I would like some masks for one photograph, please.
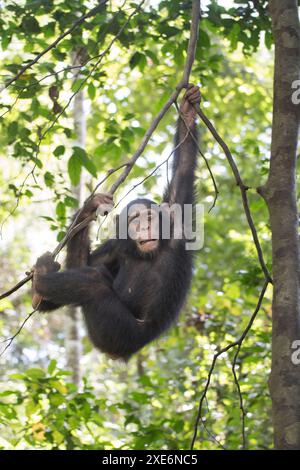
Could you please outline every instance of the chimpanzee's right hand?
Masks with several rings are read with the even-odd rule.
[[[103,216],[108,213],[112,210],[114,206],[113,195],[109,193],[98,193],[93,196],[83,207],[82,214],[81,212],[80,219],[82,220],[96,212]]]

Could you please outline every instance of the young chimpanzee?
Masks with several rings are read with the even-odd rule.
[[[53,261],[51,255],[47,253],[38,259],[34,268],[33,285],[33,306],[41,311],[50,311],[68,304],[74,304],[82,307],[90,339],[97,348],[115,358],[127,359],[167,329],[177,317],[183,304],[190,285],[192,270],[192,253],[186,249],[185,239],[177,239],[173,236],[168,240],[163,239],[160,230],[158,235],[152,236],[152,230],[158,206],[148,199],[138,199],[129,204],[128,209],[132,208],[133,204],[144,207],[142,211],[133,211],[128,218],[128,227],[135,227],[142,212],[146,213],[147,221],[146,227],[139,231],[137,237],[122,239],[110,239],[90,254],[88,228],[83,229],[68,242],[67,250],[66,271],[58,272],[60,265]],[[172,178],[164,194],[162,206],[194,204],[194,176],[196,165],[197,146],[196,135],[196,112],[194,106],[200,102],[200,92],[198,87],[189,84],[180,107],[181,114],[178,120],[176,136]],[[98,209],[102,212],[113,207],[112,195],[107,194],[97,194],[85,207],[78,221],[82,220]]]

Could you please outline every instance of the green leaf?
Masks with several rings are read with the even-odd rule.
[[[57,361],[53,359],[52,359],[49,364],[48,367],[48,373],[51,374],[53,373],[56,367],[57,363]]]
[[[16,140],[18,129],[18,123],[19,122],[15,121],[9,124],[7,128],[7,133],[10,139]]]
[[[69,207],[74,208],[78,207],[78,200],[75,198],[70,196],[66,196],[64,200],[65,205]]]
[[[52,435],[53,439],[56,444],[61,444],[64,440],[64,435],[59,432],[60,431],[54,430],[52,433]]]
[[[145,53],[152,61],[155,65],[159,65],[159,61],[156,55],[150,50],[146,50]]]
[[[56,430],[52,432],[52,436],[55,443],[57,444],[61,444],[64,440],[65,439],[63,434],[62,434],[58,431]]]
[[[64,145],[60,145],[56,147],[53,153],[56,157],[58,157],[64,154],[65,152],[65,147]]]
[[[143,54],[139,52],[135,52],[132,56],[129,62],[131,69],[135,68],[139,63],[143,56],[144,57],[145,57],[144,54]]]
[[[40,27],[38,22],[35,18],[34,16],[26,16],[22,21],[21,26],[24,31],[30,33],[39,33],[40,31]]]
[[[77,186],[78,185],[80,181],[81,171],[81,163],[75,155],[72,155],[68,162],[68,172],[71,182],[73,186]]]
[[[47,171],[44,175],[44,180],[47,187],[52,187],[54,183],[55,179],[53,174]]]
[[[33,379],[38,379],[46,377],[45,376],[45,372],[41,369],[35,368],[31,368],[27,370],[25,375]]]
[[[265,44],[268,49],[272,49],[271,48],[273,44],[273,34],[271,32],[267,31],[265,33]]]
[[[59,242],[65,237],[66,233],[65,231],[60,231],[57,235],[57,241]],[[56,226],[55,231],[57,228]]]
[[[88,95],[91,100],[93,100],[95,98],[96,94],[96,90],[95,86],[91,83],[89,83],[87,91],[88,91]]]
[[[52,381],[52,385],[59,393],[64,394],[66,394],[68,390],[67,389],[66,385],[65,385],[61,382],[57,380],[53,382]]]
[[[55,406],[55,407],[60,405],[65,402],[65,397],[58,393],[54,393],[56,394],[52,394],[49,396],[49,400],[51,404],[51,405]]]
[[[88,156],[85,150],[80,147],[74,145],[73,150],[73,156],[80,162],[81,166],[83,166],[93,175],[91,176],[97,177],[97,170],[94,164],[90,158]]]
[[[61,201],[57,204],[56,209],[56,214],[58,218],[63,219],[65,218],[66,214],[66,209],[65,204]]]

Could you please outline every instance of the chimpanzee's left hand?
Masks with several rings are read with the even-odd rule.
[[[33,273],[32,288],[32,305],[34,309],[38,308],[38,307],[42,300],[42,297],[36,290],[37,277],[51,272],[58,272],[61,266],[58,262],[54,261],[52,254],[49,252],[47,252],[38,258],[35,264],[32,269]]]

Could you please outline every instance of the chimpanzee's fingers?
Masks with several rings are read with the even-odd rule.
[[[187,90],[186,94],[186,98],[188,99],[196,93],[199,92],[199,88],[197,86],[193,86],[193,87],[188,90]]]
[[[45,265],[43,264],[50,262],[48,261],[52,261],[52,253],[48,251],[49,252],[44,253],[42,256],[38,257],[36,264],[36,268],[37,267],[41,265]]]
[[[104,196],[104,200],[109,203],[113,203],[113,196],[111,195],[106,195],[108,196]]]
[[[190,90],[195,86],[191,83],[189,83],[186,88],[186,90],[183,98],[186,99],[187,99],[187,98],[189,95]]]
[[[93,199],[93,202],[97,204],[98,203],[100,204],[104,202],[106,203],[110,203],[110,205],[113,201],[113,195],[109,193],[98,193],[100,194],[96,194]]]
[[[102,195],[106,198],[112,199],[113,197],[114,196],[110,193],[101,193],[101,195]]]
[[[197,91],[188,98],[190,102],[194,104],[195,103],[196,103],[200,102],[201,98],[201,93],[198,91]]]

